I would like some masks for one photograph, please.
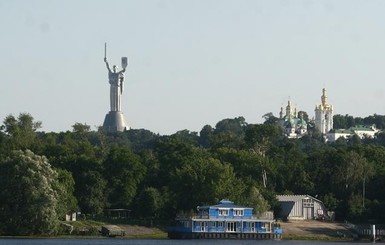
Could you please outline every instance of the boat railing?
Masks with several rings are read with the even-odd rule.
[[[269,221],[273,221],[275,220],[273,216],[268,215],[250,216],[227,216],[211,215],[211,217],[210,217],[207,215],[196,215],[192,216],[184,216],[182,217],[180,216],[176,218],[181,219],[215,219],[240,220],[258,220]]]
[[[184,215],[186,216],[181,215],[176,217],[176,220],[181,220],[200,219],[218,219],[237,220],[246,220],[244,219],[251,220],[257,220],[270,221],[274,221],[274,218],[270,216],[213,216],[209,217],[209,215]]]

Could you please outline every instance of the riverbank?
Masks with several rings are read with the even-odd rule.
[[[305,221],[299,221],[281,222],[280,225],[284,232],[283,235],[283,240],[314,240],[331,241],[352,240],[352,235],[350,231],[347,226],[343,223],[311,220]],[[126,225],[119,225],[126,233],[125,238],[136,238],[159,239],[167,239],[167,232],[161,229],[154,227],[149,227],[133,225]]]
[[[163,229],[157,226],[149,226],[141,225],[134,223],[129,224],[127,220],[121,220],[124,222],[119,222],[119,220],[101,220],[97,221],[88,219],[89,220],[82,220],[71,222],[63,222],[63,225],[65,225],[65,229],[66,237],[102,237],[101,231],[103,226],[115,225],[124,231],[124,238],[147,239],[167,239],[167,232]]]
[[[119,227],[123,229],[125,232],[125,238],[146,239],[167,239],[167,232],[155,227],[149,227],[133,225],[119,225]]]
[[[283,231],[283,240],[325,240],[329,241],[336,240],[352,240],[352,235],[350,231],[347,226],[343,223],[333,222],[327,221],[307,220],[302,221],[295,221],[281,222],[280,224]]]
[[[347,226],[343,223],[322,221],[309,220],[307,221],[299,221],[281,222],[280,225],[283,230],[283,240],[302,240],[325,241],[352,241],[352,235]],[[115,224],[125,231],[124,239],[168,239],[167,234],[164,228],[152,227],[130,224],[119,224],[119,222],[114,222],[114,226]],[[72,234],[67,235],[55,236],[55,238],[69,238],[73,239],[92,238],[103,238],[100,233],[101,227],[108,224],[107,222],[101,222],[89,220],[85,221],[67,222],[74,227]],[[40,237],[43,238],[54,238],[52,237]],[[32,237],[24,237],[28,239]],[[39,238],[34,236],[33,238]]]

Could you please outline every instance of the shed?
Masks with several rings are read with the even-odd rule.
[[[291,220],[295,220],[318,219],[324,219],[327,211],[322,201],[319,200],[311,196],[307,195],[277,195],[277,198],[280,204],[280,208],[281,208],[280,212],[278,216],[284,219]]]
[[[65,217],[65,221],[76,221],[77,219],[77,212],[74,210],[68,210],[70,211],[66,212]]]

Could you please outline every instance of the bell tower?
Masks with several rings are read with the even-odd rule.
[[[323,88],[322,93],[321,100],[321,104],[315,107],[315,125],[318,130],[323,134],[324,134],[328,133],[332,128],[333,130],[333,107],[332,105],[327,103],[327,99],[326,90],[327,89]]]

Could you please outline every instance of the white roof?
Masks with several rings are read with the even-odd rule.
[[[281,202],[287,201],[291,201],[295,202],[300,201],[303,199],[307,199],[305,198],[312,199],[317,200],[317,201],[322,203],[323,202],[309,195],[277,195],[278,202],[279,201],[283,201]]]

